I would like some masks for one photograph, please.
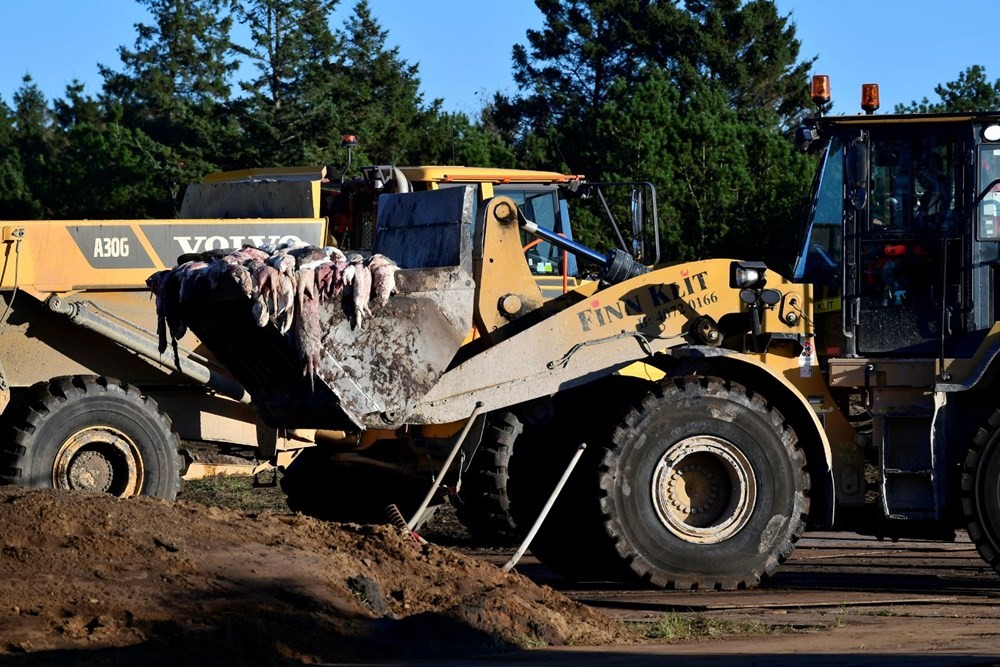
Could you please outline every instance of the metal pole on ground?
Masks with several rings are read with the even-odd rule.
[[[512,569],[524,554],[544,521],[586,448],[586,443],[581,443],[538,517],[519,548],[507,563],[502,567],[503,571],[508,572]]]
[[[428,492],[423,501],[410,520],[407,525],[410,530],[414,530],[420,518],[429,505],[438,487],[439,482],[448,471],[454,459],[465,440],[477,416],[482,412],[483,402],[477,402],[451,452],[442,467],[440,472],[433,482]]]

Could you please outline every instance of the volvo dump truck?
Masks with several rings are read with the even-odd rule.
[[[256,427],[246,391],[193,340],[175,351],[160,350],[154,307],[144,282],[152,270],[174,266],[178,258],[192,252],[294,240],[320,244],[327,242],[326,221],[319,213],[319,180],[287,182],[270,179],[210,193],[189,188],[178,220],[2,221],[0,291],[3,301],[0,325],[2,376],[2,440],[0,444],[0,482],[32,486],[105,491],[119,496],[150,495],[173,499],[178,494],[182,469],[179,438],[241,444],[256,442]]]
[[[306,374],[293,344],[274,327],[256,327],[245,293],[192,289],[182,301],[185,322],[248,389],[263,428],[336,430],[340,437],[297,454],[287,467],[285,490],[301,505],[316,509],[404,491],[327,476],[344,464],[364,459],[374,467],[429,474],[453,447],[460,447],[459,461],[433,483],[461,497],[477,458],[494,470],[493,506],[501,520],[533,516],[574,450],[585,442],[586,453],[532,548],[545,562],[576,576],[628,576],[660,587],[733,589],[754,586],[787,559],[806,526],[851,530],[880,536],[949,539],[965,528],[987,564],[1000,570],[1000,416],[996,396],[1000,327],[997,321],[998,208],[1000,201],[1000,113],[933,115],[873,115],[877,103],[866,88],[865,115],[812,117],[799,132],[800,143],[821,155],[795,272],[787,278],[757,261],[717,259],[648,268],[617,253],[604,254],[545,233],[506,197],[493,197],[473,212],[473,189],[384,195],[377,217],[376,250],[398,261],[397,293],[360,328],[343,303],[328,300],[319,310],[323,348],[317,364]],[[521,232],[535,233],[600,270],[596,280],[545,302],[521,255]],[[820,105],[829,101],[819,85],[813,95]],[[433,237],[435,253],[417,251]],[[480,336],[465,341],[472,325]]]
[[[323,167],[241,170],[210,175],[187,189],[179,220],[2,221],[0,292],[0,339],[2,343],[0,482],[34,486],[105,491],[120,496],[144,494],[170,498],[176,497],[185,463],[177,456],[178,440],[203,441],[223,446],[257,447],[259,430],[245,390],[191,335],[176,350],[161,349],[154,309],[145,281],[151,271],[168,268],[196,253],[292,241],[357,248],[370,248],[376,199],[382,191],[432,190],[469,182],[476,187],[476,204],[500,191],[514,198],[526,212],[556,232],[571,236],[566,204],[559,191],[574,192],[593,187],[577,176],[538,171],[449,167],[366,167],[359,178],[344,182],[327,178]],[[575,264],[549,246],[535,246],[525,254],[533,273],[549,292],[560,294],[577,283]],[[277,433],[258,454],[264,460],[312,443],[315,433]]]

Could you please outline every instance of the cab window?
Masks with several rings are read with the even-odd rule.
[[[956,143],[953,137],[929,134],[882,138],[873,140],[871,150],[871,230],[877,232],[943,232],[955,225],[955,205]]]
[[[843,183],[843,142],[835,137],[828,148],[820,174],[819,182],[802,248],[794,270],[794,279],[832,287],[839,285],[843,247],[843,236],[842,231],[844,206]]]
[[[1000,240],[1000,183],[1000,145],[994,144],[980,146],[978,158],[978,191],[982,193],[978,209],[978,240]]]
[[[522,186],[496,186],[495,194],[510,197],[522,211],[525,216],[547,230],[567,235],[572,240],[572,236],[563,227],[557,190],[553,188],[526,188]],[[522,233],[522,242],[524,246],[532,245],[525,253],[532,275],[562,275],[563,251],[547,242],[535,242],[535,238]],[[568,274],[575,275],[575,262],[571,261]]]

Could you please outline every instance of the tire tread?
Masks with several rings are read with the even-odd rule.
[[[977,495],[977,486],[985,472],[985,468],[994,457],[1000,456],[1000,409],[995,409],[988,418],[986,424],[978,429],[965,454],[960,477],[959,501],[966,524],[968,534],[984,562],[1000,575],[1000,544],[994,543],[1000,540],[1000,516],[984,516]],[[990,480],[994,486],[998,480]]]
[[[124,382],[104,376],[86,376],[77,375],[56,378],[38,383],[26,391],[17,406],[12,402],[4,416],[2,425],[4,446],[0,453],[0,484],[18,484],[24,477],[23,462],[31,451],[40,446],[35,436],[44,423],[58,414],[60,409],[70,403],[88,396],[102,395],[132,404],[152,420],[163,433],[167,433],[169,442],[162,452],[168,459],[166,469],[169,479],[157,496],[172,500],[180,493],[183,484],[180,474],[183,465],[180,440],[174,431],[170,418],[160,410],[154,401],[134,387]]]
[[[605,448],[602,458],[600,487],[602,491],[601,506],[606,535],[623,561],[637,578],[657,587],[680,590],[697,589],[731,590],[752,588],[765,578],[771,576],[790,555],[805,529],[808,517],[810,484],[805,453],[799,445],[794,431],[785,421],[780,413],[768,404],[764,397],[737,383],[707,376],[671,377],[663,381],[658,388],[645,397],[638,407],[627,414],[624,423],[615,432],[611,446]],[[617,510],[612,496],[620,470],[620,456],[624,442],[638,441],[645,436],[638,429],[643,417],[672,395],[688,399],[699,396],[734,400],[761,416],[774,429],[803,485],[802,500],[794,510],[790,526],[783,539],[774,549],[761,569],[748,572],[742,577],[719,577],[707,572],[704,578],[668,576],[649,564],[618,530]]]

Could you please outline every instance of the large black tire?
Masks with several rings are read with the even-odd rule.
[[[980,428],[966,454],[961,477],[961,505],[967,523],[969,535],[981,556],[996,572],[1000,573],[1000,410],[995,410],[986,424]]]
[[[37,488],[55,488],[109,493],[119,497],[142,495],[174,500],[180,491],[182,463],[179,440],[168,417],[160,411],[155,402],[130,385],[110,378],[94,376],[73,376],[54,379],[33,387],[5,414],[4,437],[0,450],[0,483]]]
[[[463,477],[462,487],[457,495],[452,497],[452,502],[456,509],[456,515],[476,542],[489,544],[506,545],[514,543],[521,536],[511,511],[510,499],[508,494],[509,466],[515,443],[523,427],[517,416],[508,410],[488,415],[481,443],[468,470]]]
[[[348,464],[333,462],[329,449],[319,446],[303,450],[283,472],[280,482],[289,510],[326,521],[372,524],[392,523],[386,510],[389,505],[396,505],[406,520],[410,519],[429,488],[430,480],[418,479],[368,464]]]
[[[605,534],[621,560],[636,577],[655,586],[682,589],[733,589],[754,587],[790,555],[806,524],[810,485],[804,452],[798,447],[795,433],[763,398],[744,387],[715,378],[691,377],[664,380],[616,430],[611,445],[604,450],[599,482]]]

